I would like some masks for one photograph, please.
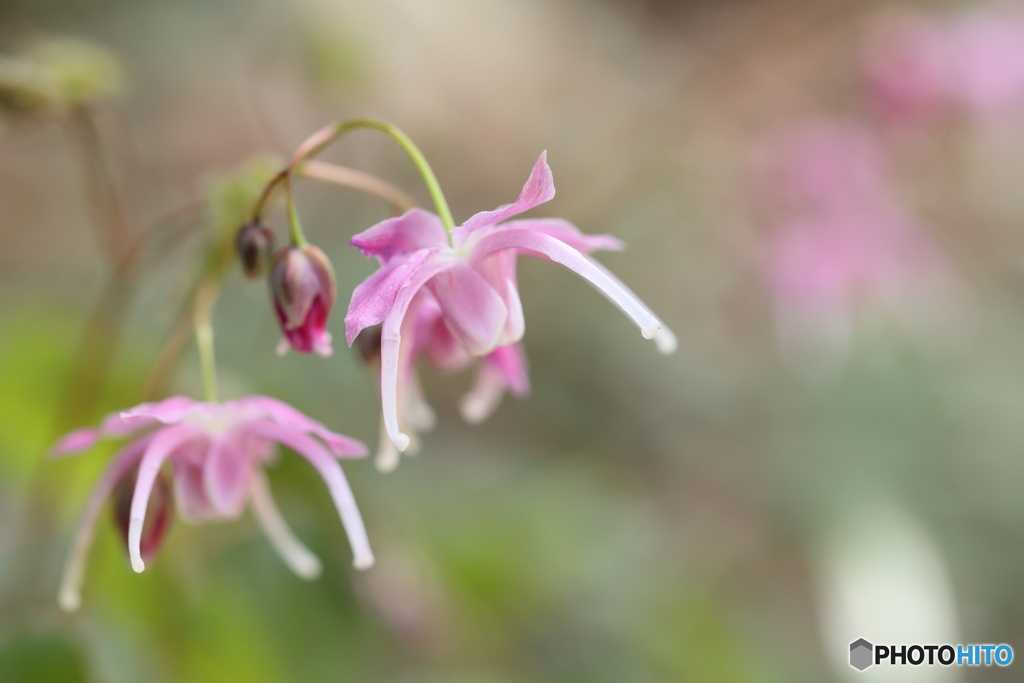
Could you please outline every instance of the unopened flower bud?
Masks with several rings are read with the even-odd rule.
[[[255,222],[250,222],[239,229],[236,239],[236,249],[244,274],[250,278],[254,278],[262,274],[270,262],[274,244],[274,233],[268,226]]]
[[[171,521],[171,488],[169,477],[162,471],[155,481],[148,506],[149,512],[146,517],[140,541],[140,553],[143,560],[147,561],[155,556],[165,537]],[[136,468],[123,479],[115,493],[113,510],[115,522],[127,548],[129,542],[130,512],[138,474],[138,468]]]
[[[285,353],[289,347],[303,353],[316,353],[322,356],[332,355],[331,335],[325,329],[328,316],[334,302],[335,284],[334,272],[329,260],[319,248],[310,245],[300,247],[290,246],[278,251],[268,277],[274,308],[283,332],[284,338],[278,348],[278,353]]]

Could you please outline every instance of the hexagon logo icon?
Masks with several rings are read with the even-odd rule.
[[[850,657],[849,662],[852,667],[860,671],[864,670],[873,665],[873,644],[862,638],[850,643]]]

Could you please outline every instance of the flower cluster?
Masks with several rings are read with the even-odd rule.
[[[353,291],[344,324],[348,346],[356,342],[380,374],[382,428],[377,463],[381,471],[395,468],[401,451],[419,448],[418,434],[431,428],[436,419],[421,390],[415,366],[421,358],[444,371],[477,365],[474,384],[459,406],[465,420],[477,424],[492,412],[506,392],[523,397],[529,390],[526,356],[521,344],[526,324],[516,278],[516,257],[526,255],[553,261],[576,273],[622,310],[664,354],[676,350],[673,333],[625,285],[589,255],[595,251],[622,249],[622,242],[608,235],[585,235],[566,220],[516,217],[554,197],[552,173],[542,153],[517,199],[511,204],[478,214],[456,227],[436,182],[421,155],[400,131],[380,122],[355,121],[319,132],[303,145],[290,165],[266,185],[252,218],[237,234],[236,247],[244,273],[252,278],[266,271],[272,306],[283,333],[278,349],[329,356],[333,351],[327,323],[335,298],[335,276],[327,255],[304,239],[291,191],[291,179],[311,156],[349,127],[370,127],[386,132],[402,145],[421,169],[439,213],[413,208],[355,235],[351,243],[380,267]],[[216,403],[209,300],[196,299],[197,335],[207,400],[202,403],[179,396],[107,416],[100,427],[73,431],[55,446],[59,455],[87,449],[102,437],[130,439],[95,486],[82,517],[60,591],[60,603],[70,610],[78,606],[84,560],[100,509],[106,500],[116,498],[115,516],[124,534],[132,567],[140,573],[165,536],[171,497],[180,516],[190,524],[236,519],[248,504],[272,545],[299,576],[312,577],[319,573],[319,562],[288,530],[271,498],[264,471],[279,444],[300,454],[321,474],[336,505],[351,544],[356,568],[368,568],[374,561],[360,514],[337,459],[365,456],[364,444],[336,433],[278,400],[257,396]],[[280,182],[287,194],[291,243],[273,254],[274,232],[259,218],[262,205]],[[401,199],[403,193],[348,173],[381,195]],[[337,171],[316,166],[323,177],[339,177]],[[156,510],[147,515],[151,498]]]

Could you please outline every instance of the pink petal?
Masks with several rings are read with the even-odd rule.
[[[495,252],[480,260],[474,267],[500,296],[507,310],[507,315],[505,323],[495,345],[499,346],[517,342],[522,338],[525,331],[525,321],[521,300],[518,293],[516,273],[516,250],[503,250]]]
[[[130,512],[128,549],[133,569],[137,572],[142,572],[145,566],[141,556],[140,541],[149,497],[157,476],[164,461],[178,449],[192,440],[202,436],[202,432],[191,425],[174,425],[166,428],[156,433],[142,458]]]
[[[66,455],[79,452],[87,449],[94,445],[98,440],[100,436],[100,431],[96,428],[80,428],[68,433],[57,442],[51,449],[51,454],[57,456]]]
[[[208,498],[221,518],[233,518],[241,514],[249,493],[253,470],[257,464],[252,454],[246,449],[244,441],[239,434],[227,433],[211,440],[203,469],[203,484]]]
[[[381,392],[383,417],[389,436],[401,452],[409,446],[410,438],[400,431],[398,419],[398,390],[402,353],[401,343],[403,324],[410,305],[425,284],[438,274],[461,263],[458,259],[437,257],[426,261],[414,274],[407,284],[398,290],[391,308],[383,322],[381,334]]]
[[[625,244],[616,237],[606,234],[592,235],[581,232],[577,226],[567,220],[554,218],[544,219],[525,219],[507,222],[502,225],[500,229],[524,229],[548,235],[583,253],[590,253],[596,251],[621,251],[625,250]]]
[[[354,566],[360,570],[373,566],[374,560],[361,516],[346,478],[336,459],[316,440],[298,430],[271,422],[256,422],[249,425],[248,429],[250,433],[279,443],[291,449],[307,460],[319,473],[327,485],[349,539],[354,555]]]
[[[529,230],[503,229],[481,238],[473,247],[473,261],[484,258],[494,252],[506,249],[513,249],[547,258],[568,268],[586,280],[628,316],[639,327],[643,338],[655,339],[661,353],[672,353],[676,347],[675,337],[651,311],[620,281],[597,262],[566,244],[548,235]]]
[[[554,197],[555,191],[551,170],[546,161],[546,151],[541,153],[531,172],[530,176],[517,199],[514,203],[500,207],[496,210],[477,213],[464,223],[453,230],[453,237],[456,246],[460,245],[472,232],[481,228],[499,223],[548,201]]]
[[[252,482],[250,502],[254,515],[271,544],[286,564],[301,578],[312,579],[320,574],[321,564],[318,558],[304,546],[287,525],[273,499],[265,473],[261,470],[255,470]]]
[[[529,392],[529,382],[527,374],[525,357],[519,343],[500,347],[483,358],[478,366],[473,385],[470,390],[461,400],[459,406],[461,414],[466,421],[472,424],[477,424],[488,418],[498,406],[507,389],[519,397]]]
[[[496,345],[503,331],[508,315],[508,310],[502,299],[482,276],[460,261],[434,276],[427,285],[438,301],[446,323],[451,331],[471,355],[480,355],[490,352]]]
[[[350,347],[362,329],[381,323],[389,314],[395,305],[396,298],[401,290],[409,285],[430,256],[438,252],[438,249],[421,249],[410,254],[403,259],[394,259],[380,268],[354,290],[345,320],[346,328],[346,341]]]
[[[360,442],[326,428],[323,424],[307,416],[292,406],[277,399],[265,396],[251,396],[231,402],[235,406],[250,406],[259,410],[279,424],[313,434],[321,439],[336,456],[343,457],[364,457],[367,453],[366,446]]]
[[[395,256],[403,256],[422,249],[448,247],[448,239],[445,229],[438,216],[418,208],[414,208],[400,216],[385,220],[351,238],[351,244],[359,249],[367,257],[378,257],[383,264]]]
[[[162,470],[158,474],[150,501],[150,512],[144,524],[140,544],[141,555],[145,562],[156,555],[164,540],[173,517],[172,508],[172,499],[169,479]],[[114,520],[121,535],[123,545],[127,548],[130,523],[130,513],[131,499],[137,477],[137,471],[128,473],[121,481],[113,495]]]
[[[220,514],[209,496],[204,481],[204,470],[203,465],[177,460],[174,464],[174,495],[178,513],[184,521],[190,524],[201,524],[219,519]]]
[[[429,297],[436,309],[436,315],[427,322],[417,326],[416,343],[416,349],[413,353],[421,353],[438,369],[447,372],[455,371],[464,367],[470,362],[471,358],[446,325],[433,295],[422,289],[420,296]]]
[[[499,347],[493,352],[484,358],[483,362],[492,366],[498,371],[508,389],[515,395],[520,397],[529,393],[530,387],[528,372],[528,364],[525,353],[521,344],[516,343]]]
[[[172,397],[159,402],[141,404],[126,411],[111,413],[105,416],[99,428],[83,428],[72,431],[63,437],[52,447],[51,452],[55,455],[66,455],[87,449],[94,445],[100,438],[107,437],[115,438],[128,436],[145,428],[158,424],[168,424],[180,421],[196,402],[186,397]]]
[[[154,423],[173,424],[180,422],[198,402],[186,397],[177,396],[168,398],[158,402],[141,404],[119,414],[120,422],[112,421],[110,428],[104,422],[104,430],[107,435],[114,435],[115,424],[124,424],[126,431],[133,431],[139,427]],[[111,415],[107,420],[111,420],[115,416]]]
[[[285,340],[289,347],[301,353],[315,353],[323,357],[328,357],[332,355],[333,351],[331,335],[326,329],[327,321],[330,311],[322,297],[316,296],[311,302],[305,312],[306,317],[294,326],[288,322],[286,313],[279,303],[275,302],[274,307]]]
[[[92,539],[96,522],[105,502],[110,498],[116,485],[128,474],[148,447],[152,437],[147,435],[131,443],[123,449],[105,471],[90,493],[76,529],[71,549],[62,574],[58,598],[60,606],[67,611],[75,611],[80,605],[80,589],[84,573],[85,561]]]

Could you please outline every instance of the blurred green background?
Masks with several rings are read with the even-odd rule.
[[[961,112],[911,133],[878,132],[895,169],[893,194],[948,259],[960,296],[930,301],[940,320],[923,335],[880,306],[857,304],[852,342],[828,370],[810,369],[780,347],[765,264],[771,237],[749,173],[753,151],[779,127],[836,117],[878,130],[862,78],[865,36],[892,11],[914,7],[942,17],[1003,7],[981,3],[788,0],[500,0],[109,1],[25,0],[0,4],[0,48],[12,61],[53,36],[71,36],[109,49],[121,72],[93,53],[80,54],[94,134],[103,146],[130,226],[176,225],[136,272],[113,276],[93,227],[111,219],[95,207],[97,169],[83,164],[81,128],[72,108],[0,98],[7,112],[0,120],[0,682],[376,681],[437,683],[888,680],[955,681],[1020,680],[1013,667],[855,672],[845,662],[849,641],[1010,643],[1024,656],[1024,457],[1024,110],[992,121]],[[142,384],[174,322],[205,244],[234,230],[223,178],[260,153],[282,158],[327,121],[358,116],[386,119],[405,129],[431,160],[458,220],[514,199],[539,152],[547,148],[559,195],[534,214],[566,217],[588,233],[613,233],[629,250],[599,257],[676,330],[681,348],[666,359],[589,286],[552,264],[523,259],[520,272],[533,391],[527,400],[508,399],[486,424],[466,426],[454,410],[471,377],[423,372],[426,392],[440,419],[421,454],[384,476],[367,460],[345,464],[379,561],[368,573],[351,571],[349,549],[323,483],[301,459],[288,453],[269,474],[284,514],[326,565],[321,579],[307,583],[289,573],[250,519],[200,528],[176,522],[160,555],[142,575],[132,573],[109,514],[97,533],[78,614],[57,609],[56,583],[85,494],[114,450],[108,444],[75,459],[49,461],[45,452],[62,432],[142,400]],[[379,405],[373,374],[342,344],[333,359],[273,355],[279,337],[262,282],[245,282],[234,267],[214,316],[223,395],[271,394],[375,448]],[[335,262],[339,296],[330,327],[340,341],[348,294],[374,267],[346,244],[351,235],[388,216],[386,205],[353,192],[306,183],[298,191],[306,231]],[[407,158],[383,136],[357,132],[324,157],[387,178],[426,204],[428,197]],[[199,396],[198,363],[189,347],[164,391]]]

